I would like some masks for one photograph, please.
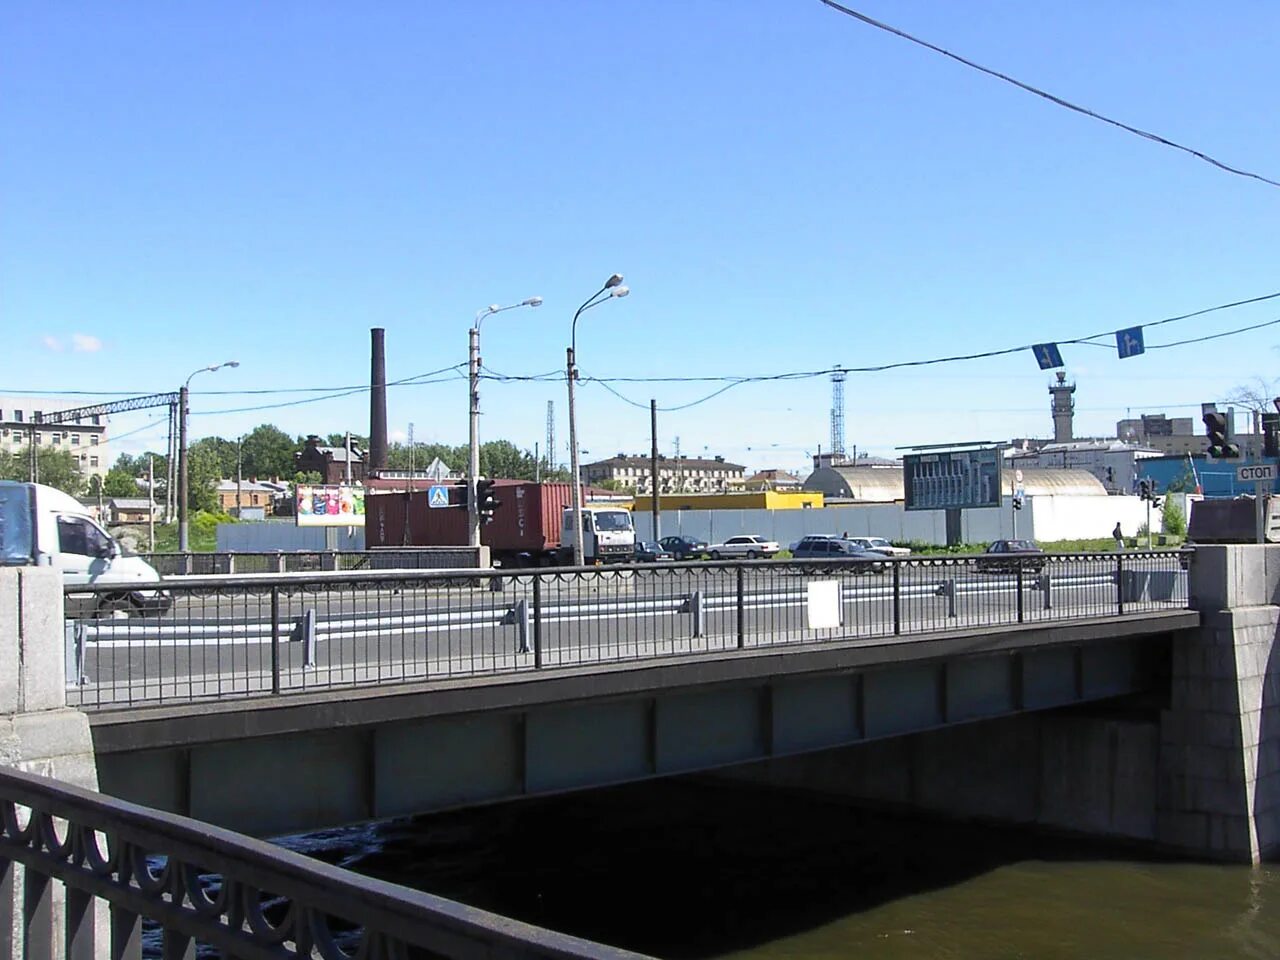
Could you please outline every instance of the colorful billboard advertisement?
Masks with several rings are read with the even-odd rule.
[[[315,485],[299,484],[296,488],[296,522],[298,526],[363,526],[365,519],[364,489],[359,486],[335,485]]]
[[[965,509],[999,507],[1001,503],[1001,452],[994,448],[906,455],[903,459],[905,510]]]

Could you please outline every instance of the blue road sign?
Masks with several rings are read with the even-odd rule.
[[[1055,343],[1036,344],[1032,348],[1041,369],[1048,369],[1065,366],[1058,345]]]
[[[1142,326],[1120,330],[1116,332],[1117,349],[1120,358],[1127,358],[1145,353]]]
[[[430,508],[441,508],[450,506],[448,491],[448,487],[441,485],[434,485],[429,487],[428,492],[428,504]]]

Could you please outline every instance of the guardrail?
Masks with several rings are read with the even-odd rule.
[[[395,960],[408,956],[637,959],[640,955],[560,934],[425,893],[377,880],[205,823],[135,805],[11,768],[0,766],[0,935],[10,946],[6,956],[84,958],[100,956],[129,959],[148,956],[197,957],[197,945],[214,949],[223,957]],[[105,903],[109,923],[96,924],[97,903]],[[94,943],[98,933],[105,933],[109,944]]]
[[[513,672],[843,639],[890,639],[966,628],[1056,621],[1187,607],[1186,553],[1150,553],[1051,555],[1027,558],[908,558],[873,564],[844,560],[708,562],[518,571],[385,571],[178,579],[165,583],[169,606],[161,615],[127,616],[117,608],[130,606],[118,588],[66,587],[68,702],[86,709],[270,695],[331,688]]]
[[[444,569],[479,566],[479,550],[473,547],[447,546],[443,547],[385,548],[361,551],[342,551],[338,550],[184,553],[144,553],[139,555],[164,576],[194,576],[333,571],[375,569]]]

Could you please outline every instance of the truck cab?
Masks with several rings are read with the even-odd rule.
[[[585,564],[610,563],[629,563],[635,560],[635,531],[631,512],[625,508],[614,506],[582,506],[583,528],[583,559]],[[573,512],[571,507],[566,507],[562,513],[561,548],[562,554],[571,560],[573,551]]]
[[[7,565],[49,565],[61,571],[64,585],[119,586],[118,592],[68,595],[67,615],[74,616],[162,612],[171,605],[171,594],[159,588],[161,577],[143,558],[127,553],[74,498],[57,489],[38,484],[0,481],[0,563]]]

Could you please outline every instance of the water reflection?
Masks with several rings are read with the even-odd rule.
[[[825,801],[687,779],[511,804],[294,839],[289,845],[363,872],[573,934],[668,958],[976,958],[1115,958],[1260,960],[1280,956],[1280,880],[1274,870],[1162,862],[1096,842],[1041,837],[1025,832],[893,817]]]

